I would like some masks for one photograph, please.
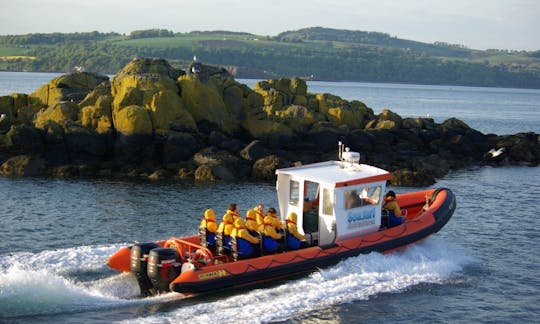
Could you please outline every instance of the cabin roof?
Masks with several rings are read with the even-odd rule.
[[[337,187],[347,186],[386,180],[391,180],[391,175],[388,171],[372,166],[364,164],[345,162],[331,161],[317,163],[295,167],[280,169],[276,170],[276,175],[284,174],[309,181],[329,184],[333,184]]]

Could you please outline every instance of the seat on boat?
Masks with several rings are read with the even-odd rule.
[[[402,208],[401,212],[401,216],[396,216],[394,212],[386,209],[383,209],[382,213],[381,224],[381,229],[386,228],[397,226],[405,222],[406,220],[407,210]]]
[[[399,225],[405,222],[406,217],[399,215],[401,216],[397,216],[393,213],[395,212],[390,211],[389,214],[389,226],[391,227]]]
[[[219,255],[226,254],[230,253],[231,248],[230,245],[230,236],[225,235],[224,236],[222,232],[217,231],[215,236],[216,246],[216,251]]]
[[[260,251],[259,244],[253,244],[246,240],[238,237],[231,237],[230,244],[231,250],[231,254],[234,261],[253,257],[260,254],[259,249]]]
[[[286,248],[289,250],[296,250],[302,247],[302,243],[304,243],[304,242],[300,240],[293,235],[288,231],[284,231],[284,240],[286,243]]]
[[[277,240],[269,236],[262,235],[261,244],[262,247],[261,254],[269,254],[277,252],[280,246]]]
[[[200,228],[199,226],[199,231],[200,245],[204,247],[206,247],[210,249],[215,249],[216,247],[216,234],[209,232],[206,227],[202,226]]]

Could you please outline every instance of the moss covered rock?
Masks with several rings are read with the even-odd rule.
[[[207,165],[201,165],[195,169],[194,176],[195,180],[202,181],[213,181],[217,180],[217,177],[213,174],[212,167],[213,166]]]
[[[307,85],[305,80],[300,78],[292,78],[290,82],[290,92],[296,95],[306,95],[307,93]]]
[[[114,124],[117,132],[125,136],[138,135],[151,135],[153,130],[151,118],[149,112],[145,108],[136,105],[132,105],[124,108],[115,114]]]
[[[246,98],[247,102],[247,105],[251,108],[262,107],[264,104],[264,100],[263,96],[259,93],[255,92],[252,92],[248,94]]]
[[[39,176],[44,174],[46,165],[45,161],[39,157],[35,157],[26,155],[19,155],[9,159],[0,166],[0,175],[21,176]]]
[[[101,134],[105,133],[112,132],[114,128],[113,123],[111,105],[112,98],[109,96],[102,96],[97,99],[94,106],[87,106],[82,108],[80,112],[80,120],[82,125],[89,128],[94,129],[97,133]]]
[[[112,104],[113,98],[111,94],[111,87],[109,82],[103,83],[98,86],[90,93],[85,98],[79,105],[81,107],[79,118],[83,126],[95,130],[98,134],[102,134],[112,132],[114,129],[112,113]]]
[[[10,130],[6,134],[6,144],[9,149],[13,152],[30,153],[42,153],[44,149],[44,139],[42,135],[39,130],[32,126],[25,124],[15,125],[11,126]]]
[[[159,131],[158,135],[164,138],[163,143],[163,160],[166,164],[175,163],[183,161],[189,160],[193,155],[200,147],[200,145],[196,139],[192,134],[184,132],[166,131]]]
[[[268,120],[263,120],[252,118],[248,118],[242,122],[242,127],[254,138],[259,140],[270,147],[280,147],[294,140],[296,136],[291,128],[281,123]]]
[[[178,79],[178,83],[181,89],[182,101],[185,107],[190,113],[197,123],[203,121],[214,125],[219,129],[226,133],[231,134],[239,128],[238,116],[228,108],[223,99],[223,80],[216,78],[211,78],[206,82],[202,82],[196,74],[191,74],[182,76]]]
[[[7,117],[5,118],[14,119],[15,114],[14,99],[12,96],[0,96],[0,114],[3,114]]]
[[[33,104],[44,107],[54,106],[63,101],[81,102],[93,89],[103,82],[108,82],[109,78],[106,76],[93,73],[83,72],[76,73],[68,74],[54,78],[45,85],[39,88],[30,95]]]
[[[40,105],[31,105],[29,97],[25,94],[16,93],[6,96],[0,96],[0,114],[5,114],[8,121],[12,124],[28,123],[33,121],[35,114],[43,107]]]
[[[237,116],[241,119],[243,119],[243,115],[244,111],[243,102],[244,95],[243,91],[241,87],[235,83],[225,88],[223,92],[223,98],[224,102],[228,109],[231,113]]]
[[[402,123],[402,127],[408,129],[434,129],[435,127],[435,123],[433,119],[431,118],[423,118],[417,117],[415,118],[404,118]]]
[[[306,96],[304,95],[295,95],[293,98],[293,104],[295,105],[308,106],[308,100]]]
[[[252,177],[257,180],[271,180],[275,179],[275,171],[279,168],[285,167],[285,161],[281,158],[276,155],[270,155],[259,159],[253,164],[252,171]]]
[[[176,80],[183,73],[171,67],[169,63],[162,59],[152,59],[142,58],[135,59],[125,66],[114,78],[112,82],[111,91],[114,98],[112,102],[112,111],[115,127],[123,129],[125,125],[116,125],[116,120],[121,121],[125,115],[117,116],[125,107],[138,106],[148,110],[151,122],[152,130],[162,129],[185,130],[196,130],[197,126],[191,114],[185,109],[179,94],[180,90]],[[141,128],[146,129],[146,126]]]
[[[184,107],[182,100],[178,94],[169,90],[165,90],[155,93],[148,108],[150,111],[154,129],[168,129],[193,131],[197,130],[197,126],[193,117]]]
[[[175,69],[164,59],[146,58],[135,58],[119,71],[113,81],[113,85],[115,80],[118,81],[127,76],[143,76],[145,75],[151,77],[167,77],[172,80],[176,80],[181,75],[185,74],[183,71]],[[148,79],[144,78],[146,82]]]
[[[310,110],[304,106],[296,105],[290,105],[285,109],[277,111],[274,114],[278,122],[286,124],[290,128],[298,132],[304,132],[312,125],[317,122],[325,120],[324,116],[319,113]]]
[[[430,175],[422,171],[401,170],[397,170],[392,172],[392,177],[391,181],[392,185],[397,186],[407,186],[416,187],[425,186],[429,186],[435,183],[435,179]]]
[[[45,109],[40,110],[36,115],[34,122],[35,127],[40,129],[44,129],[44,125],[51,121],[55,122],[61,125],[63,125],[70,121],[74,121],[78,120],[79,112],[79,107],[76,103],[72,102],[60,102],[53,106]]]

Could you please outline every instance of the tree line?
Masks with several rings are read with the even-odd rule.
[[[129,36],[112,33],[101,33],[97,32],[64,34],[60,33],[0,36],[0,47],[21,46],[24,54],[35,59],[0,60],[0,70],[20,70],[50,72],[72,72],[75,66],[82,67],[87,71],[109,74],[114,74],[135,57],[157,57],[166,59],[177,67],[185,69],[195,55],[206,64],[233,66],[237,67],[238,77],[272,78],[277,77],[313,76],[319,80],[414,83],[430,84],[540,88],[540,71],[532,69],[514,72],[503,65],[494,65],[487,62],[470,62],[458,59],[469,49],[448,44],[438,45],[407,41],[410,46],[417,44],[424,49],[397,46],[374,46],[377,40],[390,45],[393,38],[386,34],[374,33],[338,31],[333,39],[331,32],[325,29],[296,32],[286,32],[274,38],[264,38],[264,42],[244,41],[242,37],[246,35],[257,36],[245,33],[230,33],[230,39],[221,35],[228,32],[215,32],[216,40],[207,40],[213,33],[193,32],[190,37],[200,35],[205,38],[188,44],[179,41],[183,35],[160,29],[133,31]],[[149,39],[168,37],[166,45],[154,46],[146,45],[147,42],[129,43],[130,39]],[[441,51],[462,51],[446,58],[428,54],[424,48],[432,48]],[[334,46],[336,40],[350,42]],[[530,52],[529,57],[537,56],[537,52]],[[300,42],[289,45],[293,38]],[[406,40],[394,39],[396,44]],[[312,41],[318,41],[314,47]],[[365,45],[366,41],[374,44]]]

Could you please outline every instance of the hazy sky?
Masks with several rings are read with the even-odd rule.
[[[0,0],[0,35],[15,34],[63,32],[86,32],[91,31],[128,33],[134,30],[158,28],[171,30],[175,32],[187,32],[197,30],[224,30],[249,32],[260,35],[275,35],[284,31],[317,26],[344,29],[383,32],[401,38],[431,43],[437,41],[460,44],[477,49],[495,48],[499,49],[540,50],[540,0],[323,0],[276,0],[268,1],[246,0],[26,0]]]

